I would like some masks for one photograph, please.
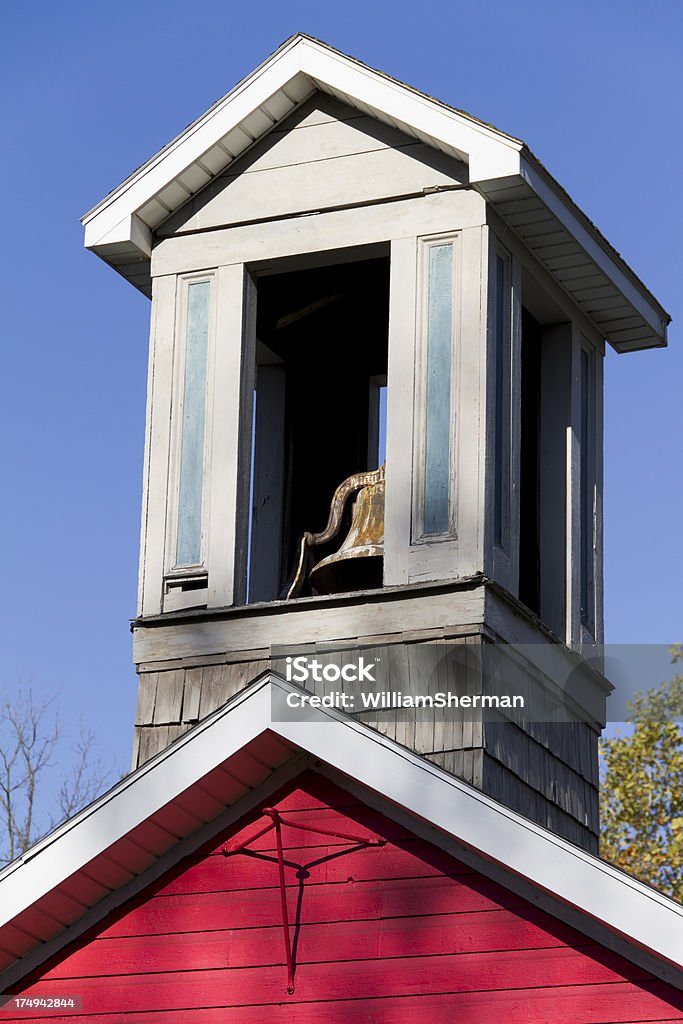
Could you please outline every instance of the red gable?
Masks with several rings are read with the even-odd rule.
[[[354,1022],[473,1021],[480,1023],[683,1021],[683,994],[601,946],[382,815],[321,776],[307,771],[266,802],[310,826],[374,840],[377,835],[387,840],[381,847],[283,827],[286,890],[295,968],[295,992],[288,994],[277,855],[273,832],[253,839],[268,821],[257,811],[213,839],[53,958],[13,991],[23,998],[82,997],[81,1014],[40,1010],[1,1013],[1,1020],[54,1019],[108,1024],[166,1022],[229,1024]],[[221,850],[247,841],[245,849],[226,858]]]

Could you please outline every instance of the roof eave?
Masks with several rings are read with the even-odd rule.
[[[515,192],[540,200],[547,216],[584,255],[599,297],[609,295],[604,307],[615,310],[615,315],[593,316],[596,304],[589,288],[586,298],[564,287],[594,323],[597,329],[619,352],[666,346],[666,329],[671,318],[636,275],[523,142],[414,89],[301,32],[285,41],[273,54],[84,216],[85,244],[141,290],[150,295],[149,258],[155,228],[286,117],[316,90],[326,91],[403,130],[429,140],[469,166],[469,181],[495,206],[497,197]]]
[[[231,789],[223,805],[237,807],[245,794],[258,792],[276,769],[301,752],[362,786],[419,823],[426,823],[445,844],[456,842],[475,852],[484,864],[493,864],[580,914],[655,959],[655,969],[664,980],[683,983],[671,966],[683,962],[683,907],[527,819],[366,726],[333,709],[316,709],[306,721],[287,721],[286,696],[300,690],[276,676],[267,674],[37,845],[0,874],[3,890],[0,949],[13,948],[4,930],[22,922],[22,913],[31,913],[34,928],[42,897],[60,893],[60,885],[71,884],[82,870],[92,883],[93,866],[113,848],[118,863],[143,882],[155,861],[173,853],[173,843],[164,840],[159,823],[176,800],[188,807],[187,795],[218,774]],[[46,909],[43,925],[58,940],[59,924]],[[145,828],[143,847],[135,844],[136,830]],[[149,850],[151,841],[160,843],[158,853]],[[23,968],[11,967],[13,981]]]

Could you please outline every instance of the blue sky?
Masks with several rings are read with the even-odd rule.
[[[608,641],[663,644],[682,639],[683,375],[680,219],[682,6],[668,1],[551,4],[529,0],[406,4],[379,2],[252,4],[142,0],[112,4],[72,2],[32,5],[5,0],[0,48],[3,151],[2,339],[3,357],[1,417],[3,576],[0,616],[2,650],[1,688],[31,677],[39,691],[61,690],[62,717],[67,725],[81,715],[98,733],[103,754],[117,753],[124,769],[129,762],[136,689],[128,624],[135,613],[149,302],[82,246],[81,215],[297,30],[305,31],[525,140],[674,316],[668,350],[619,357],[610,352],[606,366],[606,616]]]

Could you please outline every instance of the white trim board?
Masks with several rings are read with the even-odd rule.
[[[522,141],[430,97],[306,35],[297,33],[198,119],[123,182],[82,218],[85,229],[85,245],[149,295],[149,259],[154,243],[154,230],[319,89],[409,135],[468,165],[469,181],[493,204],[502,198],[531,196],[590,260],[594,272],[624,300],[619,316],[635,315],[638,322],[625,333],[615,327],[614,347],[623,351],[665,344],[669,315],[556,181],[546,171]]]
[[[164,814],[181,811],[189,822],[184,831],[199,842],[207,827],[219,827],[227,807],[266,796],[264,785],[270,792],[274,773],[294,757],[305,756],[373,794],[389,811],[430,830],[434,841],[445,849],[463,848],[479,859],[479,869],[500,879],[502,871],[552,900],[560,918],[563,906],[571,909],[573,921],[585,918],[614,936],[613,948],[636,959],[648,956],[648,970],[683,989],[683,906],[530,821],[391,740],[335,710],[316,709],[305,723],[274,721],[272,701],[298,689],[269,672],[79,814],[46,837],[0,873],[0,949],[16,955],[1,981],[5,986],[16,981],[38,957],[37,947],[53,951],[57,934],[67,943],[87,915],[89,925],[110,907],[104,891],[70,920],[57,920],[48,899],[78,890],[80,880],[90,884],[115,844],[117,865],[128,872],[128,883],[143,886],[162,858],[167,866],[186,837],[164,833]],[[200,803],[214,799],[216,813],[199,812]],[[144,828],[145,858],[135,839]]]

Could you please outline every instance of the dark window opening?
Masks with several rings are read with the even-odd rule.
[[[295,566],[299,542],[304,532],[321,532],[327,521],[331,499],[338,485],[351,474],[377,468],[384,456],[385,434],[389,285],[389,257],[262,276],[257,282],[256,369],[254,430],[252,444],[251,520],[248,575],[249,602],[280,598]],[[339,548],[340,536],[327,548],[316,550],[319,559]]]
[[[522,313],[521,362],[521,434],[520,457],[520,534],[519,567],[519,599],[531,610],[540,616],[540,472],[541,354],[541,326],[524,307]]]

